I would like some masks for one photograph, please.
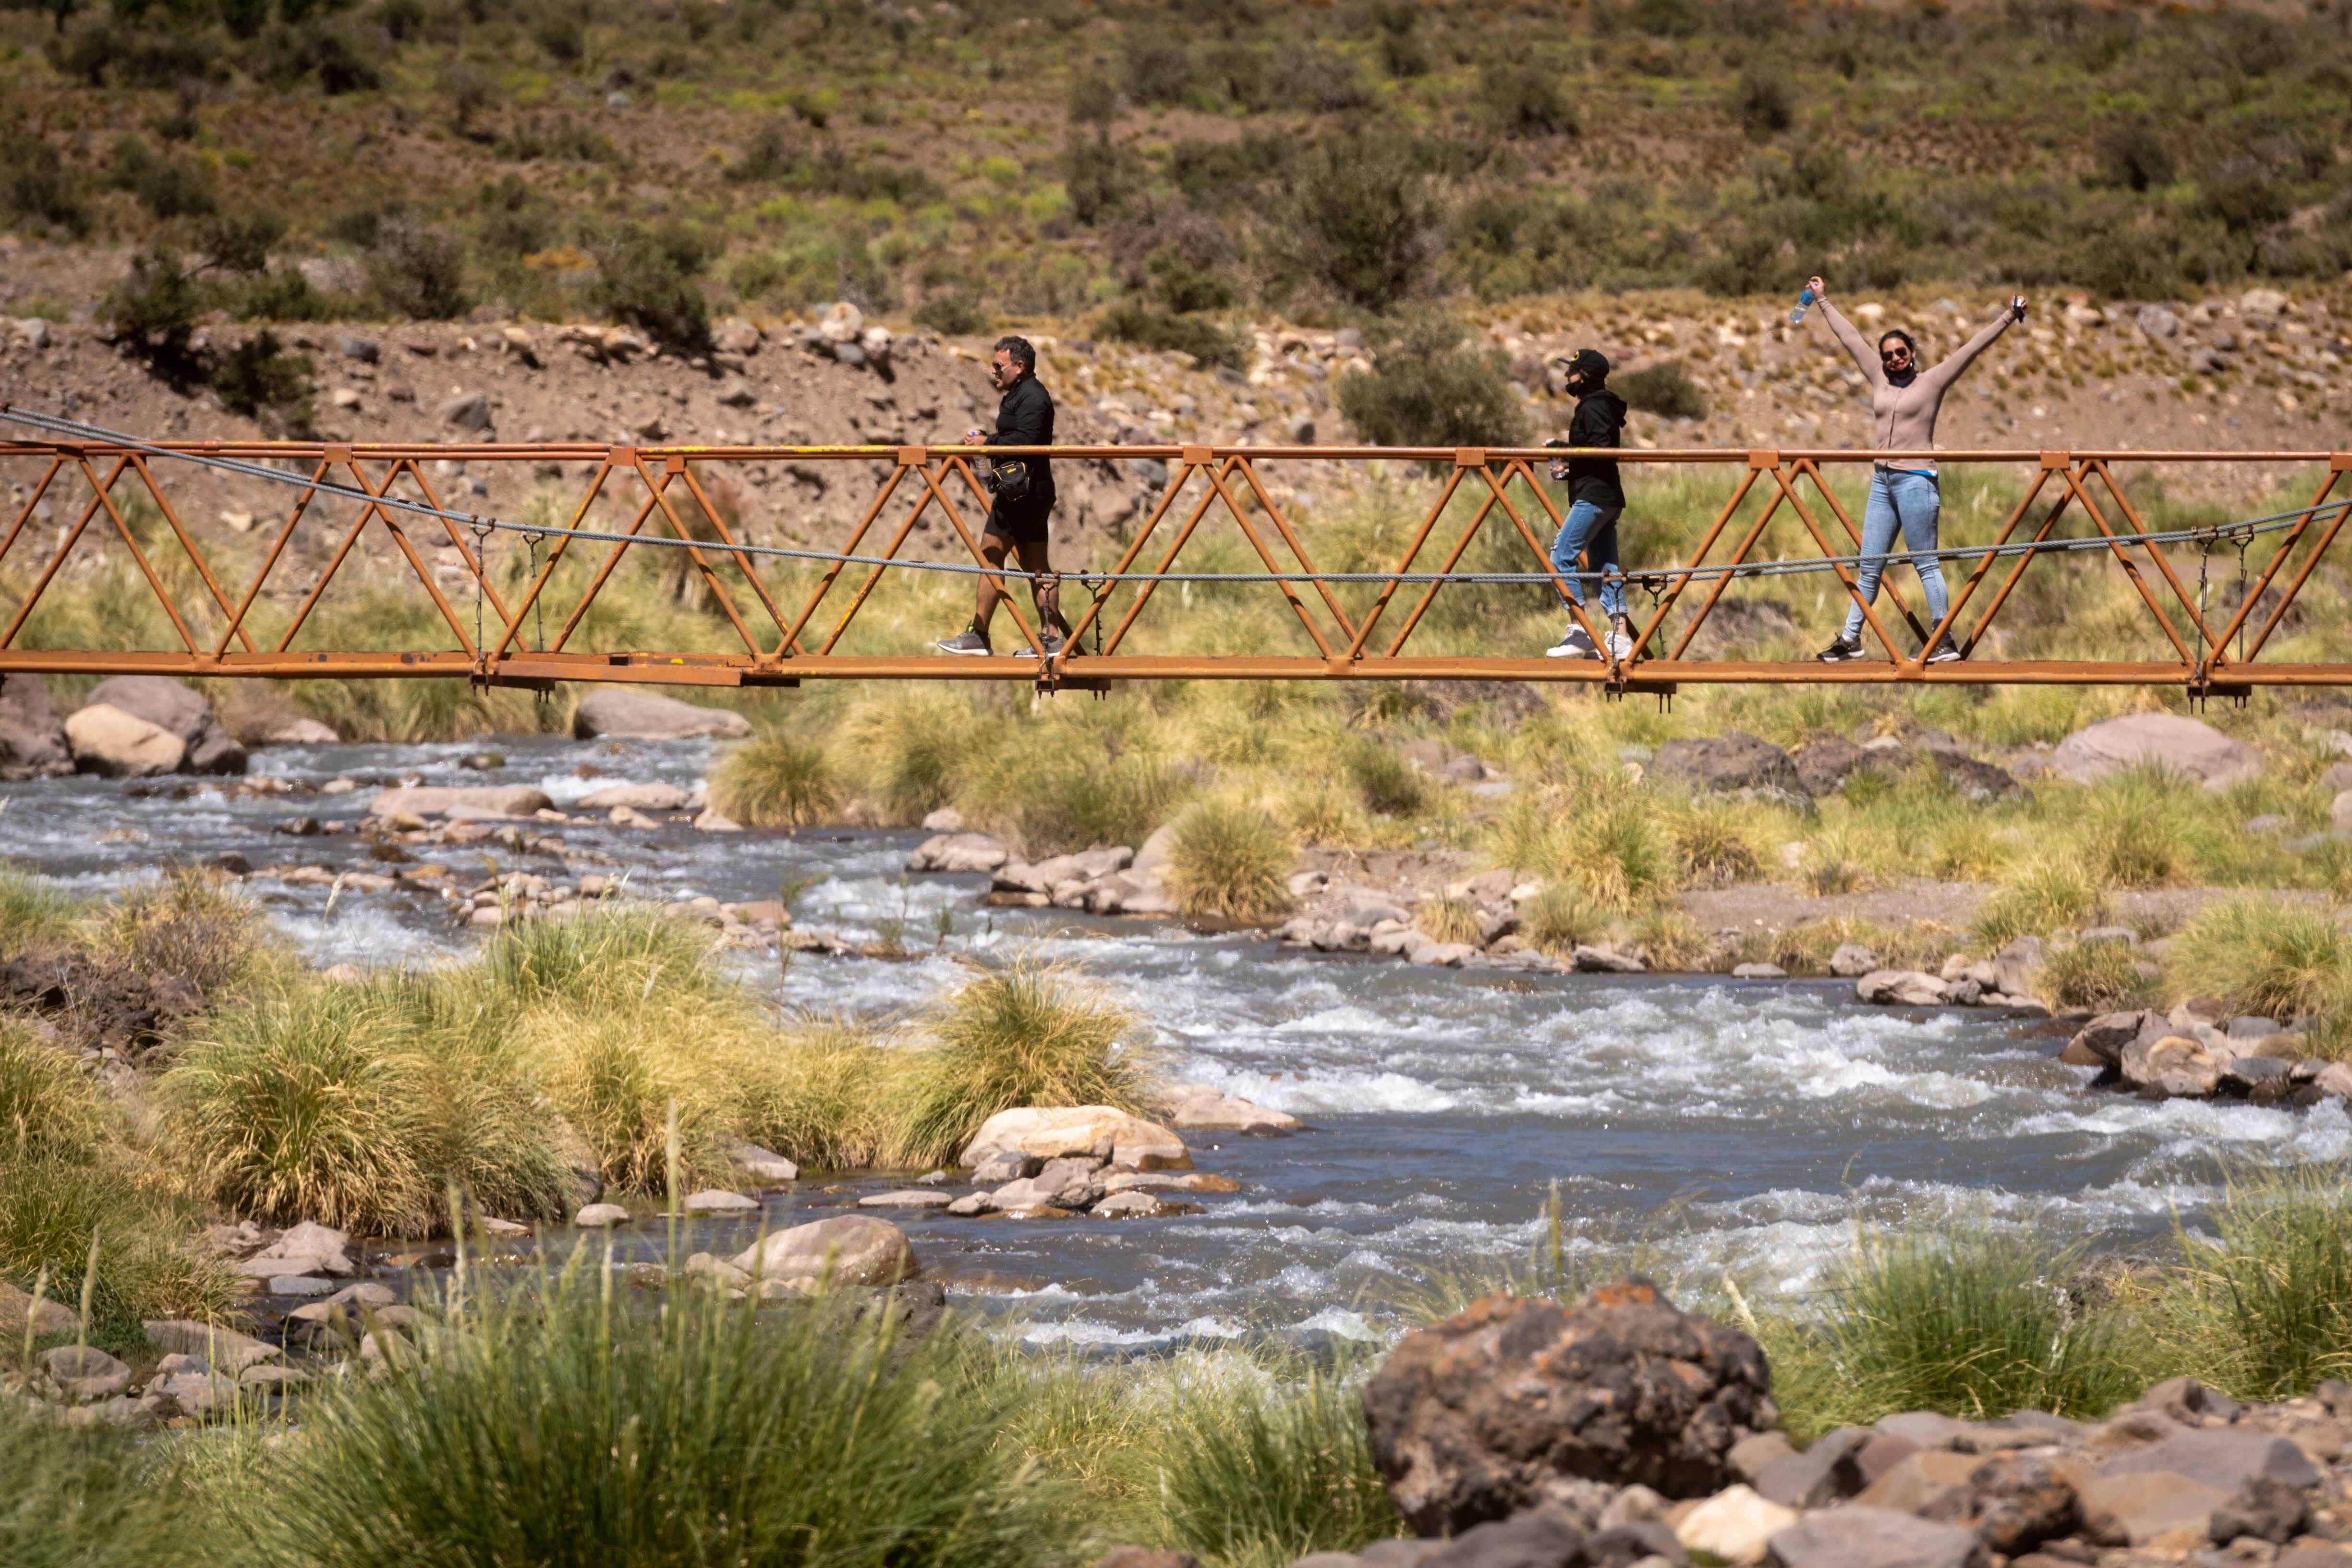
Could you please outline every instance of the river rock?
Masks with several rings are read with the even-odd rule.
[[[163,676],[130,675],[109,678],[91,689],[87,702],[111,707],[174,733],[186,746],[182,770],[200,773],[237,774],[247,772],[247,754],[200,695],[176,679]]]
[[[1674,1526],[1677,1540],[1692,1552],[1706,1552],[1724,1563],[1749,1565],[1764,1563],[1771,1538],[1798,1523],[1801,1517],[1796,1510],[1768,1501],[1744,1484],[1735,1484],[1699,1503]]]
[[[2039,937],[2021,936],[2007,943],[1993,959],[1994,989],[2010,996],[2027,997],[2036,993],[2044,962],[2042,944]]]
[[[2213,1511],[2229,1504],[2231,1493],[2174,1473],[2138,1472],[2087,1479],[2079,1489],[2085,1536],[2107,1546],[2144,1545],[2163,1536],[2200,1544],[2207,1538]]]
[[[2109,1461],[2104,1473],[2107,1477],[2167,1471],[2231,1493],[2255,1477],[2265,1477],[2300,1489],[2317,1485],[2322,1476],[2303,1450],[2286,1438],[2238,1426],[2184,1431],[2149,1447],[2117,1456]]]
[[[1423,1568],[1587,1568],[1583,1534],[1566,1512],[1556,1508],[1534,1508],[1507,1520],[1482,1523],[1465,1530],[1436,1553],[1423,1560]]]
[[[1568,1305],[1536,1298],[1488,1297],[1440,1322],[1407,1334],[1366,1386],[1362,1395],[1374,1459],[1402,1517],[1421,1534],[1438,1534],[1508,1515],[1543,1500],[1549,1486],[1570,1479],[1648,1486],[1668,1496],[1703,1495],[1729,1479],[1728,1451],[1741,1437],[1778,1424],[1762,1350],[1748,1335],[1679,1311],[1647,1279],[1631,1276]]]
[[[1167,1129],[1108,1106],[1068,1108],[1018,1108],[999,1112],[985,1121],[958,1159],[966,1167],[981,1167],[995,1155],[1009,1154],[1045,1161],[1083,1154],[1130,1170],[1190,1170],[1192,1162],[1181,1140]]]
[[[306,1220],[286,1230],[274,1242],[239,1265],[239,1271],[250,1278],[265,1279],[278,1275],[308,1273],[349,1276],[354,1271],[346,1251],[349,1242],[346,1233]]]
[[[1718,793],[1758,792],[1801,802],[1811,798],[1795,763],[1780,748],[1751,735],[1734,731],[1719,737],[1670,740],[1657,749],[1649,768],[1652,778],[1678,780],[1696,790]]]
[[[911,1188],[891,1190],[860,1196],[856,1205],[861,1208],[931,1210],[947,1208],[955,1201],[951,1194],[935,1188]]]
[[[2017,1557],[2046,1541],[2074,1533],[2081,1522],[2080,1506],[2072,1474],[2045,1456],[2011,1451],[1987,1458],[1970,1473],[1966,1485],[1918,1511],[1926,1517],[1964,1526],[1989,1550],[2006,1557]]]
[[[1937,750],[1927,752],[1937,770],[1958,795],[1975,804],[2021,799],[2027,794],[2023,785],[2006,770],[1994,763],[1975,759],[1959,752]]]
[[[1950,999],[1950,989],[1947,983],[1936,976],[1916,971],[1875,970],[1861,977],[1856,984],[1857,999],[1866,1004],[1927,1006],[1946,1005]]]
[[[107,704],[92,704],[78,710],[65,721],[64,729],[77,771],[110,778],[152,777],[178,771],[186,758],[186,743],[170,731]]]
[[[0,1335],[19,1342],[26,1327],[27,1315],[37,1336],[74,1332],[79,1324],[79,1316],[72,1309],[44,1295],[37,1309],[31,1294],[0,1279]]]
[[[904,1231],[893,1223],[867,1215],[844,1215],[772,1234],[730,1260],[734,1269],[759,1279],[813,1288],[830,1272],[833,1285],[889,1285],[916,1275],[919,1266]]]
[[[2074,1065],[2119,1066],[2124,1049],[2140,1037],[2147,1013],[2137,1010],[2099,1015],[2091,1019],[2071,1038],[2064,1058]]]
[[[20,672],[0,676],[0,781],[14,782],[67,774],[75,771],[75,762],[63,724],[58,714],[42,677],[37,673]]]
[[[1571,961],[1573,968],[1580,973],[1642,973],[1646,972],[1646,964],[1640,956],[1622,951],[1610,943],[1597,944],[1578,944],[1572,949]],[[1440,944],[1447,948],[1458,947],[1464,944]],[[1464,956],[1475,950],[1464,947]],[[1412,962],[1422,963],[1423,959],[1416,957]]]
[[[538,811],[552,809],[552,801],[544,792],[533,786],[516,784],[472,786],[410,786],[381,790],[370,802],[367,810],[370,816],[389,817],[405,815],[418,817],[465,816],[478,817],[529,817]]]
[[[2144,765],[2178,773],[2215,790],[2260,773],[2260,757],[2249,747],[2199,721],[2164,711],[2127,715],[2094,724],[2067,736],[2050,755],[2051,769],[2078,782],[2094,782],[2123,767]]]
[[[940,833],[919,846],[909,858],[906,869],[911,873],[975,874],[995,872],[1009,861],[1009,850],[1003,842],[986,834],[958,832]]]
[[[1107,1195],[1097,1202],[1088,1212],[1098,1217],[1116,1218],[1160,1217],[1203,1213],[1199,1205],[1162,1198],[1148,1192],[1131,1189]]]
[[[2220,1066],[2213,1055],[2196,1040],[2179,1036],[2168,1035],[2151,1042],[2137,1037],[2122,1051],[2119,1065],[2123,1079],[2136,1089],[2158,1088],[2169,1096],[2192,1097],[2210,1094],[2219,1084]]]
[[[250,1365],[283,1359],[281,1348],[223,1327],[185,1320],[146,1321],[142,1325],[149,1342],[166,1353],[200,1357],[210,1366],[238,1373]]]
[[[610,785],[581,798],[576,804],[579,808],[604,812],[624,807],[639,812],[677,812],[688,808],[691,798],[686,791],[674,784],[663,783]]]
[[[1835,949],[1829,961],[1830,973],[1838,978],[1859,979],[1877,970],[1879,966],[1876,955],[1867,947],[1857,943],[1846,942]]]
[[[739,1141],[730,1147],[729,1155],[730,1162],[741,1170],[764,1181],[779,1183],[797,1181],[800,1170],[794,1162],[764,1147]]]
[[[1210,1085],[1177,1084],[1168,1086],[1168,1122],[1178,1131],[1208,1130],[1280,1134],[1297,1131],[1302,1124],[1294,1117],[1227,1095]]]
[[[176,1405],[181,1413],[198,1421],[233,1409],[238,1398],[238,1384],[234,1377],[212,1369],[177,1372],[151,1380],[147,1392]]]
[[[1765,1560],[1773,1568],[1990,1568],[1987,1548],[1967,1529],[1885,1510],[1854,1506],[1818,1513],[1770,1535]]]
[[[687,1195],[681,1205],[687,1212],[696,1214],[743,1214],[757,1211],[760,1206],[758,1201],[743,1194],[719,1189],[708,1189]]]
[[[1759,1468],[1753,1479],[1754,1490],[1769,1500],[1801,1510],[1822,1508],[1856,1495],[1867,1484],[1858,1467],[1859,1449],[1874,1434],[1865,1427],[1843,1427],[1825,1435],[1805,1450],[1790,1453]]]
[[[631,1218],[630,1212],[624,1206],[607,1203],[594,1203],[581,1207],[573,1216],[573,1225],[584,1228],[607,1228],[628,1224]]]
[[[1925,1515],[1948,1495],[1966,1492],[1970,1478],[1982,1461],[1979,1456],[1934,1447],[1906,1456],[1870,1483],[1853,1500],[1860,1505]]]
[[[692,705],[657,693],[627,687],[604,687],[584,697],[573,712],[572,734],[582,740],[604,737],[656,740],[699,738],[740,739],[751,733],[750,722],[738,713]]]
[[[109,1398],[122,1392],[131,1381],[130,1366],[104,1352],[87,1346],[60,1346],[40,1353],[37,1362],[70,1402],[80,1404]]]

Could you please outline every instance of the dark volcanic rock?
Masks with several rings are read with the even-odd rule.
[[[1492,1297],[1405,1338],[1363,1390],[1373,1457],[1403,1518],[1421,1534],[1460,1532],[1478,1523],[1509,1517],[1580,1482],[1645,1485],[1670,1497],[1704,1497],[1738,1479],[1727,1458],[1734,1443],[1778,1423],[1765,1356],[1751,1337],[1676,1310],[1647,1279],[1630,1277],[1567,1306],[1549,1300]]]
[[[0,678],[0,779],[12,782],[68,774],[75,769],[61,720],[52,703],[42,677],[35,673],[13,673]]]
[[[1872,754],[1845,739],[1832,734],[1808,740],[1795,754],[1793,762],[1803,787],[1815,795],[1831,793],[1842,787],[1852,773],[1874,761]]]
[[[2012,1452],[1994,1455],[1969,1473],[1966,1487],[1953,1490],[1923,1511],[1926,1517],[1967,1525],[1990,1552],[2017,1557],[2045,1541],[2073,1533],[2082,1523],[2080,1500],[2071,1482],[2044,1458]]]
[[[1661,778],[1679,780],[1699,790],[1722,793],[1752,790],[1766,791],[1802,800],[1808,794],[1795,763],[1780,748],[1751,735],[1735,731],[1715,738],[1673,740],[1659,747],[1653,760],[1651,773]]]

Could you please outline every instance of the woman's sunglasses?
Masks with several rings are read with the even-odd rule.
[[[1899,363],[1909,359],[1909,351],[1898,347],[1894,349],[1881,351],[1882,361],[1887,363]]]

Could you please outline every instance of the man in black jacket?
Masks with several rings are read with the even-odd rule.
[[[992,466],[995,494],[981,542],[983,555],[992,567],[1001,567],[1009,550],[1016,553],[1021,569],[1030,574],[1046,657],[1059,655],[1071,628],[1058,608],[1058,586],[1049,562],[1048,519],[1056,499],[1049,458],[1035,456],[997,458]],[[995,447],[1049,447],[1054,440],[1055,405],[1035,375],[1035,348],[1024,338],[1008,335],[994,344],[989,379],[1003,394],[993,431],[968,430],[963,444]],[[1003,591],[998,578],[983,575],[977,579],[975,616],[966,631],[933,645],[950,655],[985,656],[993,652],[988,630]]]
[[[1585,600],[1578,577],[1580,554],[1588,557],[1590,570],[1622,573],[1616,524],[1626,502],[1615,458],[1575,458],[1552,461],[1552,477],[1568,480],[1571,504],[1549,553],[1553,566],[1561,575],[1570,603],[1580,611]],[[1566,386],[1578,399],[1567,440],[1553,439],[1547,446],[1576,448],[1619,447],[1628,405],[1604,384],[1611,363],[1599,350],[1580,349],[1567,361]],[[1600,598],[1610,623],[1607,656],[1613,664],[1631,657],[1633,647],[1620,581],[1603,580]],[[1547,657],[1596,658],[1603,655],[1573,613],[1567,630]]]

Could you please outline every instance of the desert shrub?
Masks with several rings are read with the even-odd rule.
[[[1073,81],[1066,103],[1067,115],[1072,122],[1079,124],[1108,124],[1115,119],[1118,108],[1117,88],[1108,76],[1096,68],[1079,72]]]
[[[216,995],[250,975],[264,955],[265,928],[260,911],[235,883],[199,868],[170,867],[158,879],[132,885],[116,896],[103,910],[99,924],[102,942],[141,972],[184,978],[207,997]]]
[[[365,258],[366,273],[374,290],[392,310],[419,320],[445,320],[462,315],[471,305],[464,286],[464,252],[461,241],[453,234],[404,214],[384,217],[376,225],[374,237]]]
[[[1294,847],[1273,821],[1256,808],[1211,800],[1196,803],[1175,820],[1164,879],[1169,893],[1185,915],[1194,917],[1214,913],[1239,923],[1260,922],[1287,911],[1293,905],[1285,881],[1295,858]]]
[[[530,19],[528,29],[532,39],[557,63],[568,66],[576,63],[584,53],[586,16],[583,8],[560,3],[541,6]]]
[[[539,1299],[473,1309],[461,1333],[426,1335],[423,1353],[394,1376],[351,1382],[327,1397],[308,1441],[287,1456],[287,1498],[258,1527],[268,1560],[385,1568],[414,1562],[414,1542],[429,1537],[451,1562],[655,1563],[724,1557],[741,1563],[889,1563],[903,1568],[1003,1568],[1062,1559],[1076,1527],[1064,1493],[1022,1468],[997,1438],[1022,1394],[1021,1381],[954,1331],[903,1336],[895,1312],[859,1313],[843,1299],[778,1315],[730,1310],[721,1296],[671,1297],[660,1312],[610,1300],[602,1269],[572,1268]]]
[[[684,223],[667,222],[654,225],[628,224],[592,248],[599,270],[599,301],[614,319],[635,325],[667,342],[690,346],[702,344],[709,337],[709,307],[697,279],[716,252],[709,237]]]
[[[1670,359],[1641,370],[1619,374],[1610,383],[1631,407],[1668,418],[1701,418],[1708,412],[1706,400],[1683,362]]]
[[[2047,952],[2040,981],[2041,995],[2056,1008],[2088,1008],[2097,1013],[2155,1006],[2160,997],[2158,977],[2142,972],[2136,951],[2122,942],[2063,943]]]
[[[246,212],[215,214],[195,226],[195,244],[215,268],[241,275],[258,274],[266,268],[270,250],[285,237],[288,226],[284,216],[263,208]]]
[[[821,821],[833,810],[838,795],[832,767],[823,742],[778,731],[730,746],[720,758],[710,780],[710,802],[722,815],[751,826],[796,826]]]
[[[173,249],[159,246],[132,258],[128,273],[110,289],[101,306],[101,314],[119,337],[129,340],[151,356],[163,360],[184,356],[203,307],[198,292]]]
[[[74,180],[68,175],[56,150],[37,135],[0,131],[0,214],[13,220],[34,219],[77,238],[89,230],[89,216],[79,199]]]
[[[1414,911],[1413,922],[1417,929],[1437,942],[1477,944],[1483,929],[1479,908],[1469,899],[1448,896],[1437,896],[1424,899]]]
[[[1478,108],[1490,125],[1507,137],[1572,134],[1579,129],[1576,114],[1559,87],[1558,73],[1539,62],[1513,60],[1490,63],[1482,74]]]
[[[1180,315],[1129,300],[1113,307],[1099,319],[1095,329],[1101,337],[1158,350],[1189,354],[1204,366],[1223,365],[1238,370],[1245,363],[1249,347],[1246,338],[1196,317]]]
[[[1677,879],[1674,853],[1659,831],[1656,815],[1648,803],[1629,792],[1594,796],[1580,804],[1562,828],[1557,862],[1542,867],[1548,876],[1574,884],[1595,906],[1617,913],[1631,913],[1673,891]]]
[[[1415,149],[1401,137],[1381,134],[1327,136],[1294,170],[1286,230],[1294,262],[1303,273],[1349,303],[1380,311],[1396,304],[1423,288],[1438,243],[1442,212]]]
[[[314,288],[297,267],[286,267],[257,273],[242,282],[229,296],[228,308],[239,320],[275,321],[320,321],[345,319],[351,314],[352,303],[346,296],[331,296]]]
[[[947,336],[978,336],[992,331],[993,318],[971,293],[958,289],[945,289],[930,294],[914,310],[914,321]]]
[[[2305,1396],[2323,1379],[2344,1376],[2352,1367],[2352,1189],[2339,1163],[2237,1173],[2210,1217],[2210,1241],[2181,1235],[2187,1267],[2169,1279],[2154,1316],[2179,1363],[2237,1397],[2269,1401]]]
[[[903,1141],[904,1156],[910,1164],[953,1162],[982,1123],[998,1111],[1017,1107],[1105,1105],[1139,1114],[1148,1108],[1153,1086],[1152,1064],[1140,1044],[1140,1022],[1076,969],[1024,955],[957,990],[934,1014],[928,1026],[935,1044],[924,1053],[910,1089]]]
[[[2346,1032],[2347,999],[2352,999],[2352,942],[2324,907],[2282,901],[2274,897],[2245,896],[2210,904],[2172,939],[2167,962],[2175,982],[2190,993],[2221,995],[2240,1014],[2270,1016],[2284,1023],[2308,1016],[2320,1019],[2315,1044],[2336,1055]]]
[[[217,204],[209,184],[197,170],[178,159],[155,153],[135,137],[123,137],[116,142],[110,183],[131,193],[154,219],[164,220],[212,214]]]
[[[1987,949],[1997,949],[2018,936],[2046,933],[2094,924],[2105,907],[2105,890],[2097,878],[2078,860],[2060,853],[2035,857],[2005,869],[1993,892],[1980,906],[1971,929],[1976,940]]]
[[[1170,1416],[1161,1468],[1161,1508],[1176,1543],[1204,1560],[1243,1568],[1272,1568],[1309,1553],[1355,1552],[1376,1540],[1402,1533],[1392,1504],[1372,1461],[1357,1392],[1336,1376],[1311,1371],[1297,1382],[1265,1384],[1237,1374],[1198,1381],[1188,1387]]]
[[[1763,139],[1788,129],[1795,121],[1796,97],[1787,79],[1775,69],[1755,68],[1742,73],[1732,93],[1731,107],[1735,117],[1751,138]]]
[[[1580,889],[1567,882],[1550,882],[1518,907],[1519,934],[1537,949],[1554,957],[1568,957],[1576,946],[1596,942],[1606,934],[1606,916],[1595,910]]]
[[[1130,150],[1110,139],[1107,130],[1098,129],[1092,136],[1074,128],[1066,140],[1063,158],[1064,184],[1075,218],[1091,227],[1119,215],[1144,186],[1147,172]]]
[[[2139,118],[2112,122],[2098,137],[2096,147],[2098,174],[2105,183],[2141,193],[2170,184],[2176,174],[2176,163],[2167,144],[2147,121]]]
[[[1528,421],[1510,384],[1503,355],[1465,344],[1465,330],[1446,316],[1432,313],[1419,317],[1381,350],[1374,372],[1342,377],[1337,397],[1343,415],[1368,441],[1383,446],[1465,447],[1510,447],[1526,445],[1531,437]]]
[[[1696,801],[1675,816],[1670,827],[1674,852],[1681,866],[1685,886],[1720,888],[1754,878],[1760,869],[1759,858],[1736,816],[1726,807],[1712,802]]]
[[[238,343],[211,372],[209,382],[228,411],[261,419],[280,430],[307,431],[314,418],[311,381],[314,365],[309,355],[287,351],[274,334],[266,330]]]
[[[1426,777],[1391,746],[1371,737],[1359,736],[1345,743],[1339,759],[1346,775],[1353,784],[1366,808],[1380,816],[1410,816],[1423,809],[1430,792]]]
[[[2062,1288],[2074,1270],[2074,1256],[1979,1225],[1961,1225],[1943,1231],[1864,1236],[1832,1275],[1816,1313],[1770,1323],[1766,1336],[1779,1395],[1792,1425],[1809,1433],[1901,1410],[1932,1410],[1979,1420],[2021,1409],[2082,1417],[2099,1415],[2143,1386],[2105,1316],[2079,1312]]]

